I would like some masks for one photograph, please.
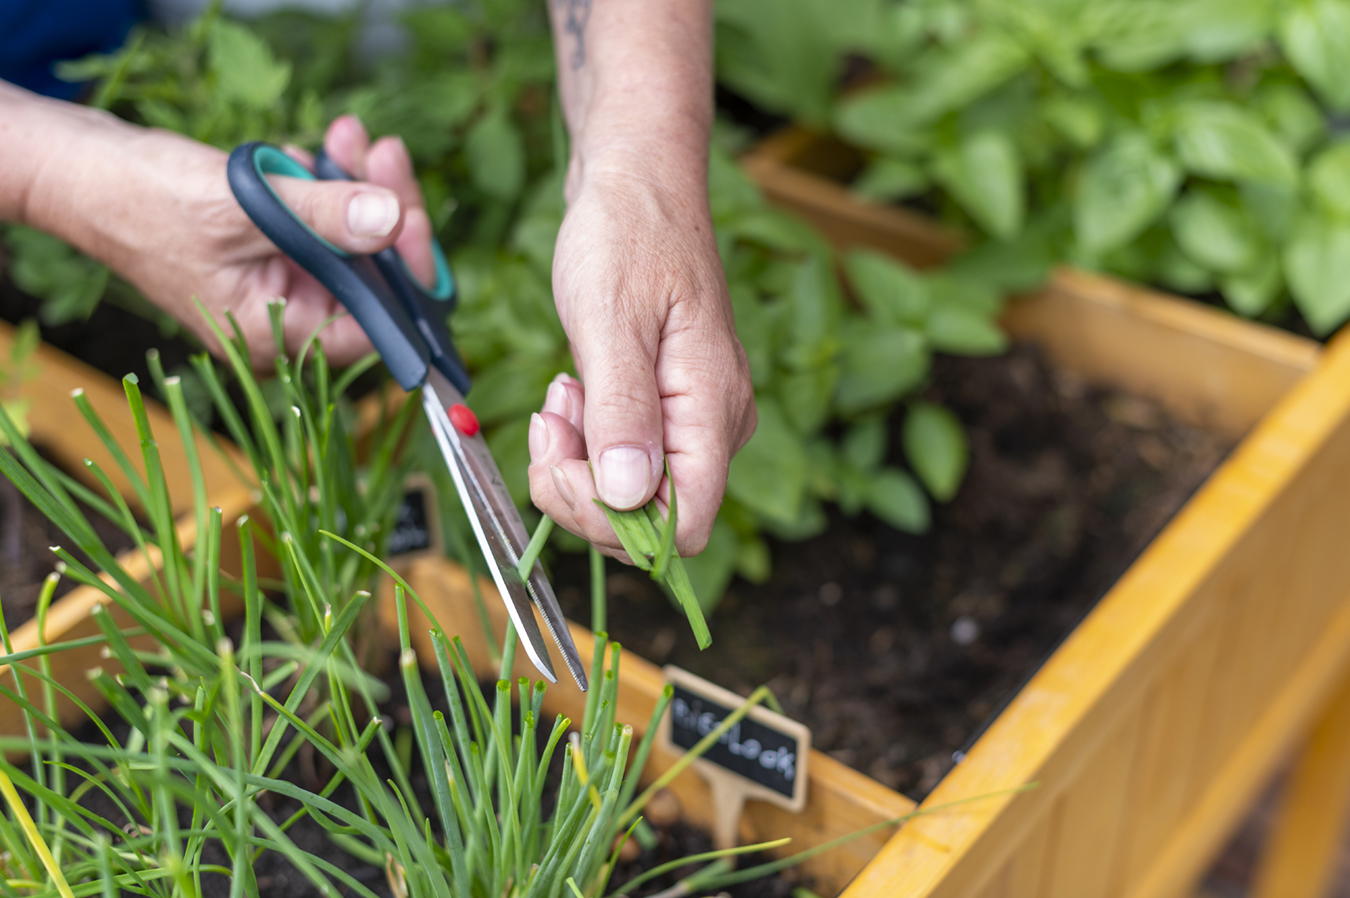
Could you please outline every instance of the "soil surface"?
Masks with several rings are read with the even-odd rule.
[[[684,619],[645,575],[610,563],[609,635],[655,663],[673,663],[742,693],[767,682],[792,717],[811,726],[815,747],[917,800],[928,793],[970,743],[1224,457],[1232,441],[1172,420],[1152,401],[1095,388],[1047,366],[1034,348],[1024,346],[998,359],[938,358],[926,397],[950,407],[968,428],[973,464],[956,499],[934,510],[934,527],[923,537],[900,533],[866,514],[849,520],[834,512],[828,533],[804,543],[773,543],[773,575],[759,586],[737,579],[709,619],[714,644],[700,653]],[[555,558],[554,580],[565,611],[583,621],[589,617],[586,558]],[[892,446],[899,446],[899,415],[892,420]],[[891,462],[904,464],[894,447]]]
[[[8,479],[0,475],[0,596],[6,625],[11,631],[34,616],[43,581],[58,560],[49,548],[58,545],[68,548],[75,557],[92,568],[92,562],[63,531],[38,510]],[[115,555],[134,546],[134,540],[117,526],[77,499],[77,505],[107,548]],[[60,597],[78,585],[73,579],[63,578],[57,585],[54,596]]]

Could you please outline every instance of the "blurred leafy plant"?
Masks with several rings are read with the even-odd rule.
[[[828,126],[869,158],[853,187],[862,195],[887,202],[926,197],[953,220],[1048,263],[1067,260],[1192,294],[1219,293],[1237,313],[1279,320],[1292,302],[1315,332],[1324,336],[1350,316],[1350,155],[1340,121],[1350,109],[1346,0],[1277,3],[1270,0],[1069,0],[1047,3],[1030,0],[851,0],[851,21],[867,28],[813,27],[822,16],[818,0],[768,4],[763,0],[724,0],[718,5],[719,35],[727,36],[727,55],[718,55],[721,79],[759,104],[818,129]],[[762,83],[745,59],[775,60],[811,82],[787,91]],[[840,93],[847,74],[869,70],[871,85]],[[780,35],[794,29],[815,39],[789,46]],[[751,48],[746,58],[732,59],[733,47]]]

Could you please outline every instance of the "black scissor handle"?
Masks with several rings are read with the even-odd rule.
[[[457,303],[457,286],[440,245],[433,239],[431,244],[436,272],[436,285],[427,291],[410,272],[400,254],[392,246],[374,255],[375,263],[430,348],[430,362],[463,394],[467,394],[471,385],[469,375],[454,345],[445,320]],[[353,180],[355,179],[321,149],[315,159],[315,173],[320,180]]]
[[[235,148],[227,161],[227,176],[232,192],[248,216],[277,247],[323,284],[350,312],[374,344],[389,371],[402,388],[411,392],[426,380],[431,353],[428,344],[370,256],[351,255],[320,236],[279,198],[265,176],[272,174],[314,180],[314,175],[279,149],[263,142],[250,142]]]

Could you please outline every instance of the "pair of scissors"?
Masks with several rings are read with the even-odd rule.
[[[532,609],[537,609],[580,689],[588,689],[585,670],[547,577],[538,561],[526,580],[518,574],[518,562],[530,538],[464,395],[472,382],[449,336],[446,320],[456,301],[456,285],[440,246],[433,240],[437,281],[432,290],[424,290],[393,247],[371,256],[349,254],[320,236],[282,201],[268,180],[268,175],[327,180],[354,180],[322,151],[316,158],[314,174],[273,145],[254,141],[235,148],[227,162],[230,189],[248,216],[276,246],[324,285],[354,317],[373,343],[393,378],[409,393],[420,387],[425,411],[500,594],[531,661],[550,682],[558,681]]]

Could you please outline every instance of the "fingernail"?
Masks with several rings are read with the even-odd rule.
[[[550,470],[555,488],[563,500],[571,510],[575,511],[576,504],[575,495],[572,489],[567,475],[556,466],[551,466]]]
[[[542,458],[547,452],[550,442],[550,437],[546,423],[539,414],[533,412],[531,416],[528,435],[528,446],[532,460]]]
[[[546,393],[546,399],[542,410],[561,416],[570,420],[570,397],[566,388],[563,384],[556,380],[548,386]]]
[[[651,463],[646,451],[633,447],[615,447],[601,453],[597,483],[597,490],[603,502],[617,509],[630,509],[638,505],[646,494],[651,478]]]
[[[368,191],[356,194],[349,202],[347,212],[347,221],[350,232],[356,237],[382,237],[388,235],[399,221],[399,204],[394,196],[381,192]]]

